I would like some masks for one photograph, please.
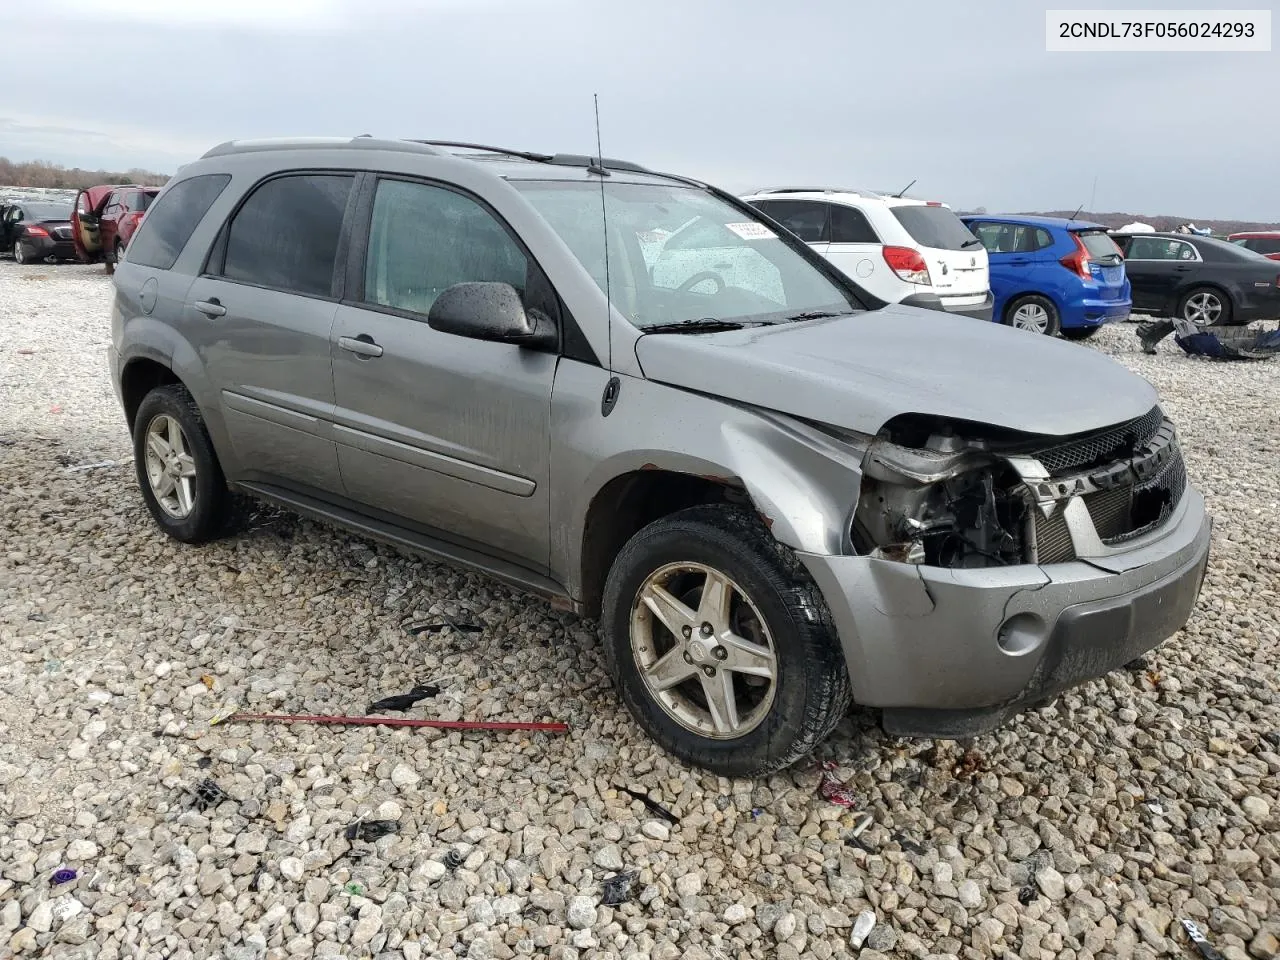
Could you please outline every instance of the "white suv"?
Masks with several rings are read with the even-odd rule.
[[[990,291],[987,251],[945,203],[852,190],[792,187],[763,190],[742,198],[791,231],[856,281],[867,292],[884,301],[946,311],[987,320],[991,319],[993,301]]]

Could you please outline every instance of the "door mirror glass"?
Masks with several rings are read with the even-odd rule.
[[[558,338],[553,322],[536,309],[526,312],[519,293],[511,284],[500,282],[462,282],[449,287],[437,296],[428,313],[428,325],[441,332],[483,340],[544,348],[557,346]]]

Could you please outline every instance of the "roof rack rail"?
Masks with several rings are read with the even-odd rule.
[[[204,154],[203,158],[258,152],[299,149],[365,149],[421,152],[437,155],[441,152],[432,147],[407,141],[379,139],[363,135],[353,138],[339,137],[282,138],[247,139],[227,141],[212,148]]]
[[[548,161],[554,164],[566,166],[596,167],[602,164],[605,169],[642,173],[650,173],[651,171],[640,165],[629,161],[607,158],[598,158],[594,156],[571,154],[556,154]]]
[[[437,147],[474,150],[517,157],[535,162],[553,162],[552,155],[476,143],[456,141],[411,139],[405,142],[421,144]]]
[[[812,193],[848,193],[860,195],[870,195],[875,192],[860,188],[821,186],[785,186],[783,187],[763,188],[755,191],[756,194]]]

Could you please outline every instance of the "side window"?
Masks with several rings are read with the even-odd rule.
[[[846,205],[832,203],[830,207],[830,243],[879,243],[880,239],[861,210]]]
[[[1256,238],[1248,241],[1247,248],[1264,255],[1280,253],[1280,238]]]
[[[756,202],[756,207],[780,223],[806,243],[828,242],[829,236],[828,205],[824,202],[804,200],[769,200]]]
[[[529,265],[526,255],[504,227],[478,202],[453,190],[414,182],[381,180],[375,194],[365,266],[364,301],[426,315],[437,297],[447,288],[462,282],[505,282],[524,295]]]
[[[1194,260],[1197,258],[1197,253],[1194,247],[1190,244],[1179,241],[1172,241],[1170,244],[1170,258],[1183,261]]]
[[[1126,252],[1126,258],[1132,260],[1156,260],[1163,259],[1162,250],[1167,242],[1158,238],[1135,236],[1128,241]]]
[[[1035,233],[1036,243],[1036,249],[1045,249],[1053,245],[1053,240],[1050,234],[1045,230],[1041,228],[1037,228]]]
[[[230,181],[230,176],[222,173],[192,177],[176,184],[159,198],[130,243],[129,252],[130,263],[166,270],[171,268],[192,234],[211,206]]]
[[[999,222],[984,222],[973,225],[971,229],[989,253],[1003,253],[1012,252],[1014,248],[1016,227],[1011,224]]]
[[[265,182],[253,192],[234,215],[227,229],[225,259],[221,274],[226,279],[313,296],[331,296],[336,254],[344,215],[354,178],[349,175],[312,174],[284,176]],[[157,211],[152,211],[144,222],[149,222]]]

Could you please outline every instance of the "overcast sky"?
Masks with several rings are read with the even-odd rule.
[[[1045,8],[1066,3],[808,0],[268,0],[4,0],[0,23],[6,56],[0,115],[0,155],[96,168],[145,167],[170,172],[218,142],[238,137],[363,134],[469,140],[548,151],[593,151],[592,92],[600,93],[604,153],[745,190],[755,186],[810,183],[897,189],[917,178],[912,194],[992,211],[1070,208],[1280,221],[1279,53],[1086,54],[1045,52]],[[1214,5],[1128,2],[1124,7]],[[1274,6],[1264,2],[1220,4],[1222,8]]]

